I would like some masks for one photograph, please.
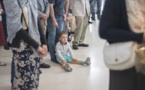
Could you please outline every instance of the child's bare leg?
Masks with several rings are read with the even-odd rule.
[[[89,56],[86,60],[87,61],[80,61],[76,59],[73,58],[72,62],[73,64],[86,65],[90,65],[91,64]]]
[[[82,61],[80,61],[78,60],[73,58],[72,63],[73,64],[77,64],[82,65]]]

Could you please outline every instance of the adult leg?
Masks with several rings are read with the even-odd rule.
[[[40,59],[40,68],[49,68],[52,67],[48,64],[47,64],[44,62],[42,56]]]
[[[91,10],[91,12],[92,16],[91,19],[94,20],[95,20],[95,16],[96,12],[95,5],[96,2],[97,1],[93,0],[91,4],[91,8],[90,6]]]
[[[56,20],[57,18],[57,22],[59,26],[59,28],[56,28],[56,33],[55,42],[56,44],[59,40],[59,33],[62,31],[64,31],[64,22],[63,17],[57,17]]]
[[[73,48],[74,49],[78,49],[78,45],[80,40],[83,29],[83,19],[85,18],[78,16],[74,17],[76,18],[76,29],[74,35]],[[88,23],[87,21],[86,23]]]
[[[49,17],[48,22],[48,48],[50,53],[51,59],[53,62],[57,62],[55,55],[55,46],[56,42],[55,44],[56,36],[56,28],[52,25],[52,21]]]
[[[133,68],[123,71],[114,71],[110,70],[110,77],[109,90],[136,90],[136,72],[135,68]]]
[[[82,44],[84,42],[86,34],[86,29],[87,31],[88,23],[87,25],[88,19],[89,17],[86,15],[83,20],[83,27],[81,35],[80,33],[81,36],[79,42],[79,44]]]
[[[46,32],[45,25],[41,25],[43,24],[39,21],[38,22],[38,28],[40,32],[40,36],[41,35],[46,37]],[[40,68],[50,68],[50,65],[49,65],[45,63],[44,64],[43,57],[41,57],[40,62]],[[41,72],[41,71],[40,70],[40,72]]]
[[[101,12],[102,0],[96,0],[97,2],[97,14],[99,21],[101,17]]]
[[[145,84],[144,86],[145,82],[145,75],[144,75],[141,73],[137,73],[137,78],[136,79],[137,85],[137,89],[135,90],[145,90]]]
[[[30,47],[26,45],[26,46],[23,47],[26,49],[19,48],[21,49],[15,48],[11,49],[13,50],[13,59],[15,67],[14,70],[15,70],[15,74],[13,78],[14,79],[12,85],[13,85],[12,90],[36,90],[38,89],[39,81],[39,71],[40,61],[40,57],[37,55],[35,50],[34,50]]]
[[[7,32],[6,17],[6,13],[4,13],[2,16],[2,20],[4,32],[5,40],[7,40],[7,35],[8,37]],[[10,49],[7,41],[4,46],[5,51],[6,50],[9,50]],[[3,5],[3,0],[2,1],[2,6],[5,12],[4,4]]]
[[[11,67],[11,85],[12,83],[13,84],[15,73],[15,65],[14,60],[12,60]],[[14,85],[12,85],[12,86],[13,86]]]

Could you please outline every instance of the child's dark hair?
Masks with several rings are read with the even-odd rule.
[[[62,35],[66,34],[67,35],[69,34],[65,31],[61,31],[59,34],[59,39]]]

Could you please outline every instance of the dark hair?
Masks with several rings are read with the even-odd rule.
[[[59,38],[63,35],[65,34],[68,35],[66,31],[61,31],[59,34]]]

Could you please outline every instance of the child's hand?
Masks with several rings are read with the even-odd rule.
[[[62,60],[62,63],[65,64],[67,63],[66,60]]]

